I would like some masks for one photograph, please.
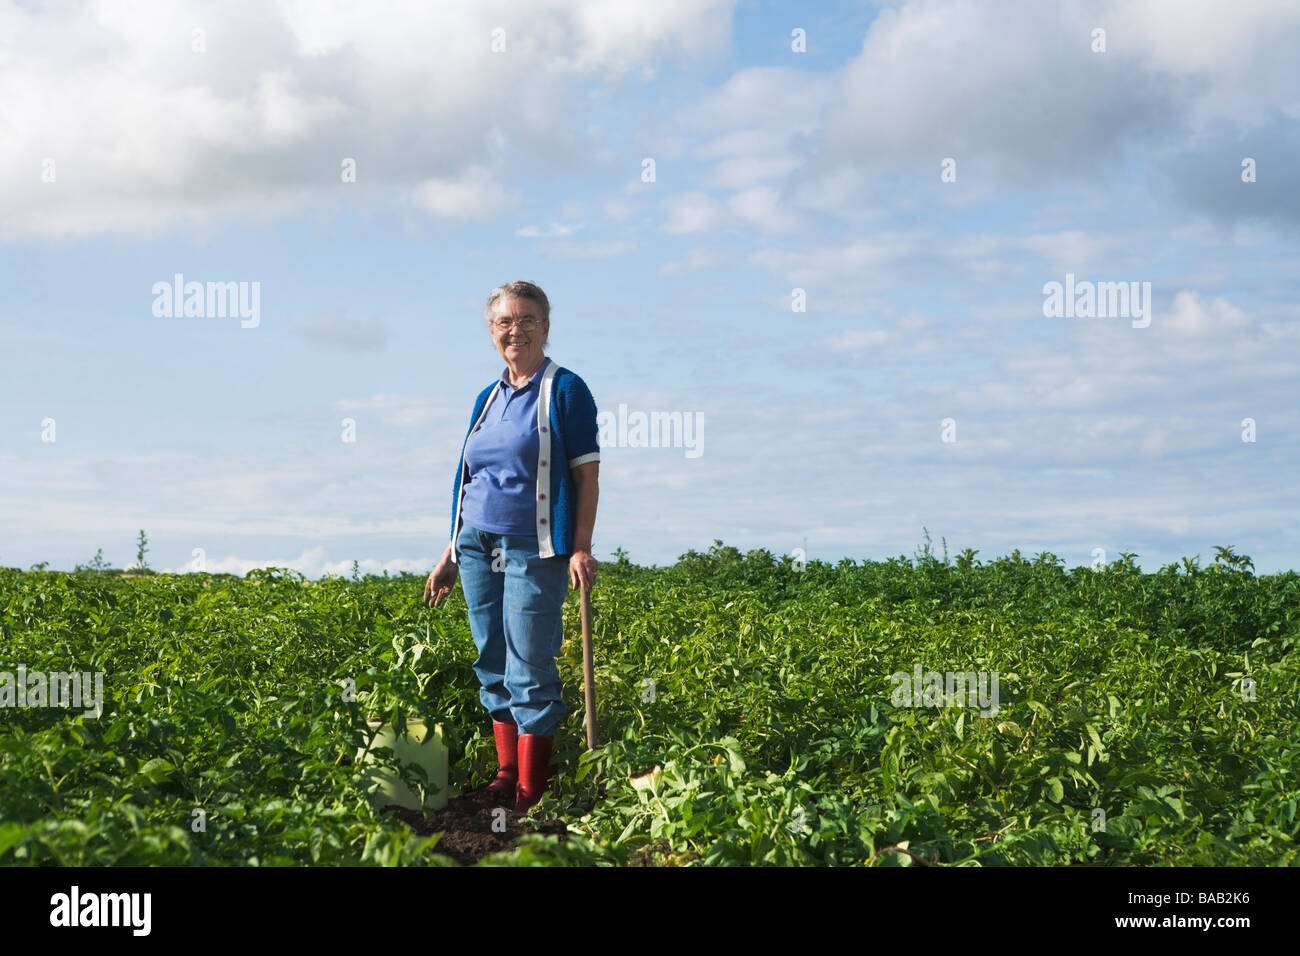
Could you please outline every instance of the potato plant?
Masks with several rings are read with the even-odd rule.
[[[588,754],[583,731],[578,600],[570,593],[561,661],[569,715],[556,742],[553,785],[533,815],[568,821],[567,838],[532,834],[484,864],[821,865],[1286,865],[1297,863],[1300,726],[1297,711],[1300,574],[1255,576],[1250,560],[1222,547],[1208,568],[1193,559],[1143,575],[1129,554],[1103,568],[1067,568],[1052,554],[979,562],[970,550],[950,561],[929,552],[883,561],[798,564],[763,550],[742,554],[719,543],[665,568],[640,568],[625,559],[602,565],[594,595],[600,748]],[[103,672],[105,701],[100,717],[52,706],[0,707],[0,865],[446,865],[450,860],[393,815],[372,810],[351,757],[367,739],[366,718],[439,720],[445,728],[457,788],[482,787],[495,769],[495,751],[471,666],[475,652],[459,590],[437,611],[421,604],[423,576],[308,579],[280,568],[246,575],[127,576],[86,568],[72,574],[0,569],[0,672]],[[945,702],[897,701],[894,675],[914,672],[998,674],[997,713]],[[418,786],[418,770],[396,768]]]

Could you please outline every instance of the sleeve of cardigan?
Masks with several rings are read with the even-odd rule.
[[[560,392],[559,400],[564,432],[564,444],[568,459],[568,467],[573,468],[585,463],[600,460],[596,404],[586,384],[580,377],[574,375]]]
[[[450,535],[454,542],[456,532],[456,520],[459,504],[463,471],[463,448],[461,453],[458,457],[458,466],[453,481],[451,498],[452,502]],[[477,421],[479,410],[479,402],[493,386],[489,386],[476,400],[469,419],[466,441],[469,435]]]
[[[455,535],[456,512],[459,502],[459,497],[461,477],[463,469],[459,468],[453,480],[452,491],[451,525],[450,536],[454,541]]]

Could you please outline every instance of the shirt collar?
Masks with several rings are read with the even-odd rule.
[[[549,357],[546,357],[537,370],[531,377],[528,382],[517,388],[522,389],[539,382],[540,378],[545,371],[550,362]],[[509,376],[509,369],[507,365],[503,370],[500,376],[500,382],[508,389],[514,387],[511,382]]]

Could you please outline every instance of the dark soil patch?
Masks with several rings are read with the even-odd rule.
[[[421,811],[394,806],[385,807],[384,811],[405,822],[417,834],[427,837],[442,831],[443,835],[432,851],[446,855],[463,865],[472,865],[485,856],[514,848],[521,836],[535,833],[555,835],[561,842],[567,838],[567,826],[563,820],[526,820],[483,789],[466,795],[450,798],[446,807],[426,817]],[[505,809],[504,815],[500,814],[497,809]]]
[[[671,847],[667,840],[659,838],[634,851],[629,857],[627,865],[633,867],[652,867],[658,865],[657,858],[661,858],[671,852]]]
[[[674,852],[670,843],[666,839],[660,838],[652,841],[632,852],[627,859],[627,867],[677,867],[690,865],[700,860],[700,854],[691,850]]]

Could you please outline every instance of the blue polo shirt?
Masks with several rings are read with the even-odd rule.
[[[549,362],[544,361],[528,382],[516,388],[510,384],[508,368],[503,371],[497,387],[500,393],[488,408],[483,420],[471,431],[464,449],[464,459],[471,476],[461,506],[464,523],[489,533],[536,536],[536,495],[539,440],[537,428],[540,381]]]

